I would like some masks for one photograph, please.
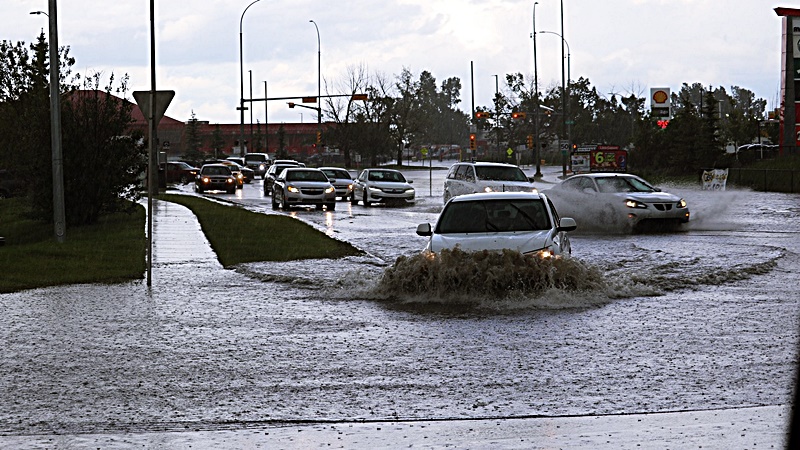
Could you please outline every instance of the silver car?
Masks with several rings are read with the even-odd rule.
[[[352,175],[345,168],[329,167],[320,167],[320,170],[324,172],[336,190],[336,197],[346,201],[351,198],[353,189],[353,182]]]
[[[582,227],[626,232],[639,230],[648,224],[663,225],[678,225],[690,221],[690,213],[686,200],[676,195],[664,192],[636,175],[621,173],[590,173],[574,175],[547,191],[550,198],[561,211],[579,219],[582,223]]]
[[[451,198],[461,195],[483,192],[537,192],[532,180],[517,166],[510,164],[486,162],[460,162],[451,166],[444,183],[443,199],[445,203]]]
[[[324,205],[329,211],[335,210],[336,202],[336,196],[335,189],[326,176],[320,169],[293,167],[283,170],[273,182],[272,193],[272,208],[288,210],[295,205],[315,205],[317,209],[322,209]]]
[[[397,203],[401,204],[412,203],[415,201],[415,189],[410,185],[411,181],[406,180],[402,173],[396,170],[392,169],[369,168],[363,170],[353,184],[353,192],[351,196],[351,204],[356,205],[361,200],[366,207],[373,203]]]
[[[430,237],[426,250],[433,253],[437,253],[444,249],[453,249],[457,247],[465,251],[480,251],[485,250],[496,251],[506,249],[517,251],[523,254],[542,257],[567,256],[571,255],[571,245],[566,232],[576,229],[576,223],[571,217],[560,218],[554,207],[544,194],[499,192],[471,194],[455,197],[446,204],[434,228],[428,223],[420,224],[417,229],[417,235]]]

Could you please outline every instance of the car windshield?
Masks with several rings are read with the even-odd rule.
[[[276,168],[275,169],[274,173],[276,174],[280,174],[284,169],[289,168],[298,167],[294,165],[275,165],[277,166],[272,166]]]
[[[441,234],[466,233],[480,233],[491,232],[544,230],[550,228],[550,224],[544,203],[541,199],[520,199],[518,200],[491,200],[450,202],[442,213],[436,228],[436,233]]]
[[[265,155],[253,154],[249,154],[245,156],[245,161],[248,162],[266,162],[267,160]]]
[[[596,181],[600,192],[607,193],[642,192],[652,192],[656,191],[653,187],[636,178],[630,177],[612,176],[614,177],[605,177],[597,178]]]
[[[404,182],[406,181],[402,174],[398,172],[392,171],[370,171],[368,175],[368,181],[377,181],[400,182]]]
[[[207,166],[202,168],[202,175],[230,175],[230,171],[227,167],[219,166]]]
[[[327,182],[328,180],[324,173],[320,171],[316,170],[287,170],[285,177],[287,181],[306,181],[323,182]]]
[[[529,181],[522,170],[517,167],[493,166],[476,166],[476,173],[478,178],[483,180],[500,181],[523,181],[521,182]]]
[[[352,179],[348,171],[342,170],[325,169],[323,171],[328,178],[333,179]]]

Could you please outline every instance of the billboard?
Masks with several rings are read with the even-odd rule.
[[[627,151],[621,150],[619,146],[602,145],[598,145],[596,149],[590,152],[590,172],[627,172]]]

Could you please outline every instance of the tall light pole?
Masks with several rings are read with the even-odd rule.
[[[253,97],[252,74],[252,70],[248,70],[249,78],[249,98],[251,99],[251,103],[249,109],[250,114],[249,133],[249,142],[253,142],[253,110],[254,108],[252,102]]]
[[[534,105],[535,109],[534,114],[534,135],[535,133],[534,143],[535,149],[533,157],[535,158],[536,170],[534,177],[538,179],[542,177],[540,160],[541,162],[540,153],[541,145],[539,141],[539,110],[538,83],[537,47],[536,42],[536,26],[535,13],[538,2],[534,2],[533,9],[532,25],[533,25],[531,36],[533,40],[534,79]]]
[[[48,5],[49,14],[42,11],[31,12],[31,14],[38,15],[43,14],[48,17],[49,25],[49,57],[50,63],[49,72],[50,84],[49,88],[50,102],[51,132],[52,170],[53,184],[53,199],[54,231],[57,242],[61,243],[65,242],[66,234],[65,204],[64,195],[61,120],[58,43],[57,20],[57,7],[56,0],[49,0]]]
[[[317,138],[318,144],[321,131],[321,43],[319,29],[317,23],[313,20],[309,20],[309,22],[314,24],[317,33],[318,43],[318,82],[317,111],[318,121]],[[316,150],[319,152],[319,148]]]
[[[236,109],[240,109],[240,139],[239,144],[240,152],[240,156],[245,156],[244,135],[244,114],[245,108],[244,104],[243,73],[243,19],[246,12],[251,6],[261,0],[255,0],[246,7],[243,12],[240,19],[239,36],[239,48],[240,70],[240,106]]]
[[[269,141],[268,118],[268,88],[267,81],[263,81],[264,85],[265,110],[265,148],[264,153],[269,153]]]
[[[564,84],[562,71],[562,108],[566,130],[568,143],[568,152],[571,147],[571,119],[569,119],[569,111],[566,109],[568,104],[565,101],[569,94],[567,89]],[[538,33],[547,34],[552,34],[558,36],[562,41],[562,50],[565,44],[567,48],[567,81],[571,81],[570,68],[570,63],[571,53],[569,45],[562,35],[549,31],[541,31]],[[566,162],[564,165],[564,176],[566,176]],[[563,59],[562,61],[562,69],[563,67]]]
[[[560,36],[562,36],[561,54],[562,58],[561,62],[562,68],[562,94],[563,130],[567,128],[566,101],[566,88],[564,66],[564,43],[567,41],[563,38],[564,34],[564,15],[563,0],[560,1],[561,31]],[[571,147],[571,143],[568,136],[567,151],[562,151],[562,177],[566,178],[568,152]]]
[[[500,129],[497,122],[498,118],[499,118],[498,113],[498,106],[499,84],[499,75],[491,75],[495,77],[496,90],[495,91],[495,98],[494,102],[495,106],[495,113],[496,147],[497,157],[500,158]]]

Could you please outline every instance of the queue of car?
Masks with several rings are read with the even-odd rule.
[[[589,228],[604,215],[619,215],[632,231],[641,223],[652,221],[667,221],[682,224],[689,221],[690,214],[686,201],[678,196],[662,191],[639,177],[624,173],[602,173],[574,174],[545,192],[539,192],[534,183],[519,167],[511,164],[483,162],[460,162],[452,165],[444,182],[444,207],[435,224],[419,224],[417,235],[429,237],[426,250],[432,254],[456,247],[468,251],[509,249],[541,257],[562,257],[571,255],[571,244],[567,233],[577,228],[576,218]],[[385,168],[365,168],[354,179],[346,169],[336,167],[306,168],[302,163],[292,160],[275,160],[264,173],[264,195],[271,195],[272,208],[286,210],[299,205],[314,206],[318,209],[335,210],[338,199],[368,206],[376,203],[405,205],[415,203],[415,189],[399,170]],[[231,159],[202,166],[196,180],[197,192],[218,189],[232,193],[240,182],[236,173],[237,161]],[[602,214],[597,213],[596,208],[608,209]],[[565,213],[570,217],[560,217],[559,212]]]

